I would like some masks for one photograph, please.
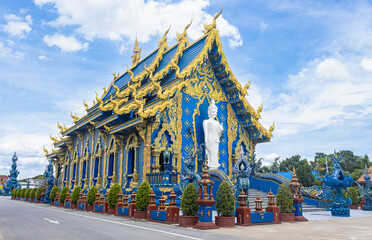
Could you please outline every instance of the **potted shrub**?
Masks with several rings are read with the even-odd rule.
[[[51,203],[51,205],[54,205],[55,197],[56,197],[56,193],[60,191],[59,190],[58,186],[54,186],[51,191],[49,196]]]
[[[73,209],[77,209],[77,202],[79,198],[80,190],[81,192],[81,188],[82,187],[78,186],[76,187],[75,187],[72,193],[71,200],[71,208]]]
[[[234,214],[235,210],[235,199],[231,188],[227,182],[223,181],[220,185],[218,191],[217,190],[216,203],[216,207],[218,216],[215,217],[215,224],[220,227],[235,227],[235,218]]]
[[[36,196],[37,202],[35,203],[40,203],[42,191],[42,187],[39,187],[36,192]]]
[[[69,190],[67,186],[65,186],[61,191],[60,195],[60,199],[59,206],[62,206],[60,207],[64,206],[64,202],[66,198],[66,195]]]
[[[108,205],[107,214],[114,215],[116,211],[115,206],[118,201],[118,193],[120,192],[120,188],[121,188],[119,184],[113,184],[110,189],[107,197]]]
[[[30,198],[30,193],[32,189],[30,187],[28,190],[27,188],[25,195],[26,201],[30,201],[32,200],[28,198]]]
[[[293,205],[293,198],[290,190],[288,186],[284,183],[282,183],[279,188],[277,194],[277,204],[279,208],[279,217],[280,221],[285,222],[293,222],[294,220],[294,213],[292,213]]]
[[[13,199],[15,194],[15,189],[16,188],[12,189],[11,194],[11,199]]]
[[[347,192],[346,190],[346,196],[350,197],[352,201],[352,204],[350,205],[349,206],[350,209],[358,209],[358,206],[360,202],[359,192],[359,188],[357,186],[355,187],[349,187]]]
[[[26,196],[26,193],[27,189],[25,188],[23,188],[21,192],[22,200],[26,201],[26,197],[25,199]]]
[[[37,202],[35,201],[36,199],[36,195],[35,197],[37,189],[37,188],[33,188],[30,194],[30,195],[32,202]]]
[[[183,214],[184,215],[180,216],[179,222],[179,226],[184,227],[192,227],[196,225],[198,221],[198,217],[197,214],[199,210],[199,206],[196,202],[198,198],[198,194],[195,186],[193,183],[189,183],[186,187],[182,195],[181,200],[181,209]]]
[[[95,186],[93,186],[89,191],[87,195],[87,211],[93,211],[93,207],[96,195],[98,191],[98,188]]]
[[[17,189],[17,194],[18,200],[21,200],[21,195],[22,189]]]
[[[135,199],[137,209],[138,210],[134,212],[134,218],[137,219],[144,219],[146,218],[147,208],[148,204],[149,206],[149,202],[150,198],[149,195],[151,192],[151,188],[148,182],[147,181],[143,181],[137,191],[137,193]]]

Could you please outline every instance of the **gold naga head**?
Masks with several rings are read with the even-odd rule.
[[[181,34],[176,33],[177,37],[177,42],[181,41],[182,39],[186,38],[187,34],[187,30],[191,25],[193,20],[191,18],[191,22],[187,25],[186,26],[183,33]]]
[[[45,146],[43,146],[43,151],[45,152],[45,156],[47,156],[49,153],[47,149],[46,150]]]
[[[167,41],[167,37],[166,37],[171,27],[171,24],[170,26],[166,32],[164,34],[163,38],[160,38],[159,41],[158,45],[159,47],[163,45],[164,43],[165,45]]]
[[[218,14],[217,13],[213,19],[213,23],[208,25],[209,24],[204,24],[204,28],[205,30],[204,32],[203,30],[204,34],[208,34],[211,30],[216,29],[216,19],[219,17],[223,10],[223,6],[221,10]]]

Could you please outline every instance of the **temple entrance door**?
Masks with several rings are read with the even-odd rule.
[[[159,159],[159,164],[160,166],[159,171],[162,172],[164,171],[164,163],[163,152],[161,152]]]

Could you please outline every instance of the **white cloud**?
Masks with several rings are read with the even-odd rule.
[[[263,22],[260,23],[260,28],[261,32],[263,32],[267,30],[268,26],[268,24]]]
[[[361,61],[361,65],[364,70],[368,72],[372,72],[372,58],[363,58]]]
[[[7,24],[2,26],[3,31],[6,32],[12,36],[15,36],[21,38],[23,37],[33,29],[31,27],[32,23],[32,19],[30,15],[25,16],[25,23],[22,18],[17,16],[13,14],[7,14],[3,16],[7,22]]]
[[[51,60],[51,59],[44,55],[40,55],[39,57],[38,55],[38,59],[42,61],[47,61]]]
[[[268,110],[262,113],[264,123],[276,121],[276,130],[274,135],[282,136],[320,129],[342,122],[360,120],[372,113],[372,81],[370,81],[370,75],[363,70],[360,65],[360,57],[344,57],[338,56],[333,58],[317,59],[308,63],[308,65],[295,75],[290,75],[285,86],[285,91],[269,103],[273,105]]]
[[[35,4],[42,6],[52,4],[59,14],[58,18],[48,24],[56,27],[63,26],[77,26],[76,32],[84,36],[87,40],[91,40],[95,38],[109,39],[115,41],[122,41],[126,38],[133,42],[137,35],[140,42],[146,42],[155,36],[163,35],[169,25],[173,25],[167,38],[172,39],[176,38],[176,32],[182,32],[184,28],[192,18],[193,22],[188,31],[188,36],[194,40],[201,36],[203,28],[203,23],[212,23],[213,16],[204,11],[209,5],[209,0],[199,0],[165,1],[158,2],[156,1],[132,0],[128,1],[117,0],[109,1],[102,1],[82,0],[73,2],[61,0],[34,0]],[[239,30],[234,26],[229,23],[221,16],[217,19],[217,26],[221,35],[229,38],[229,45],[232,47],[240,46],[243,42]]]
[[[21,52],[17,51],[13,51],[12,47],[11,49],[12,42],[9,43],[8,46],[5,46],[4,43],[0,42],[0,58],[8,58],[21,59],[23,58],[25,54]]]
[[[88,43],[82,43],[80,42],[73,36],[66,37],[66,36],[58,34],[55,34],[51,36],[45,35],[43,40],[49,47],[55,46],[59,47],[62,51],[67,52],[73,52],[77,51],[82,50],[86,51],[88,47]]]

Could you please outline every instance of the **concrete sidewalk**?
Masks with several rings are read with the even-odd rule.
[[[289,240],[294,239],[298,240],[307,239],[331,240],[338,239],[372,239],[372,212],[357,210],[351,210],[351,217],[332,217],[330,212],[314,212],[305,214],[309,221],[307,222],[286,223],[278,224],[243,227],[237,227],[233,229],[224,228],[213,230],[207,230],[215,233],[250,239],[284,239]]]

